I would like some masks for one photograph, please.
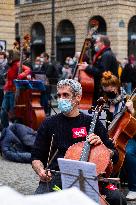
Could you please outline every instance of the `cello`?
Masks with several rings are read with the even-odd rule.
[[[96,164],[96,167],[97,175],[101,174],[106,172],[106,177],[109,177],[112,171],[112,163],[110,157],[110,152],[108,148],[103,144],[98,145],[94,146],[90,145],[90,144],[88,141],[88,137],[87,135],[86,140],[87,141],[79,142],[69,147],[67,151],[66,150],[65,158],[68,159],[78,160],[83,161],[87,161],[92,162]],[[99,114],[102,109],[104,102],[105,102],[102,97],[98,100],[98,104],[95,109],[93,117],[88,134],[89,135],[93,133],[94,133],[95,125],[97,121]],[[105,159],[105,163],[104,161]]]
[[[94,33],[95,33],[98,28],[98,23],[100,22],[98,22],[94,24],[89,33],[89,34],[85,40],[83,45],[79,59],[77,64],[74,70],[74,71],[72,79],[77,78],[80,83],[81,83],[83,92],[82,94],[82,98],[79,106],[81,110],[82,109],[85,110],[89,110],[91,106],[93,101],[94,85],[94,79],[92,75],[88,75],[85,71],[79,71],[78,68],[78,64],[80,64],[86,61],[86,51],[91,47],[89,46],[93,44],[93,39],[92,37]],[[92,55],[90,58],[92,62]]]
[[[86,137],[86,141],[80,142],[77,143],[69,147],[65,154],[64,158],[67,159],[85,161],[92,162],[96,164],[96,169],[97,175],[99,175],[105,173],[106,173],[106,177],[110,176],[110,175],[112,171],[112,167],[113,167],[112,163],[109,149],[103,144],[98,145],[94,146],[90,145],[90,144],[88,141],[88,137]],[[89,131],[88,135],[94,133],[95,125],[97,121],[99,114],[103,106],[104,101],[102,97],[99,102],[99,105],[96,106],[95,112],[93,116],[92,122],[91,122]],[[101,205],[104,205],[109,203],[100,195],[100,199]]]
[[[111,139],[113,139],[113,141],[119,153],[119,159],[117,163],[113,166],[113,172],[116,174],[118,174],[123,164],[125,157],[125,150],[128,140],[133,138],[134,135],[136,135],[136,120],[127,110],[126,105],[121,111],[121,112],[117,114],[114,120],[113,120],[108,128],[108,133]],[[132,100],[133,100],[136,90],[136,88],[135,88],[131,95],[129,99]]]

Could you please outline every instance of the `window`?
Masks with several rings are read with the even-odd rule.
[[[19,5],[20,4],[20,0],[15,0],[15,5]]]
[[[42,2],[47,1],[45,0],[32,0],[33,3]]]

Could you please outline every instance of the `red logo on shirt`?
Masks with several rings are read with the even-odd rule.
[[[117,190],[117,187],[115,185],[111,184],[110,184],[106,186],[107,189],[115,191],[113,190]]]
[[[73,135],[72,137],[75,138],[86,137],[87,135],[86,127],[82,127],[80,128],[74,128],[72,129]]]

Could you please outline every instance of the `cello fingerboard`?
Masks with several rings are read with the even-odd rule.
[[[84,147],[83,147],[80,159],[80,161],[88,161],[88,159],[90,151],[90,147],[91,147],[90,143],[86,140],[84,144]]]
[[[88,142],[88,137],[87,135],[86,140],[84,144],[84,147],[83,147],[80,159],[80,161],[88,161],[88,159],[90,151],[92,144],[91,146],[89,140]],[[89,134],[90,134],[94,133],[95,125],[99,114],[100,113],[96,111],[93,117],[92,121],[90,125]]]

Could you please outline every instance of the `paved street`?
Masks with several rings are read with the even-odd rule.
[[[18,163],[13,162],[4,160],[1,156],[0,159],[0,183],[6,185],[7,185],[13,188],[19,192],[23,194],[28,195],[33,194],[38,184],[38,178],[37,176],[32,169],[30,164],[26,164]]]
[[[0,156],[0,183],[7,185],[13,188],[17,191],[25,195],[29,195],[33,194],[35,190],[38,185],[38,178],[32,169],[30,164],[26,164],[18,163],[7,161],[1,158]],[[136,205],[136,202],[129,202],[128,205]]]

